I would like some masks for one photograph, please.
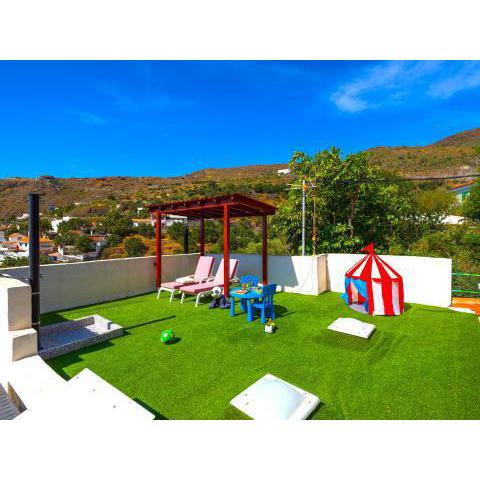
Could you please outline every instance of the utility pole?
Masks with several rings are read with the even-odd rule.
[[[302,186],[292,184],[288,190],[296,190],[301,189],[302,193],[302,244],[301,251],[302,251],[301,255],[305,257],[305,250],[306,228],[306,201],[307,191],[316,187],[313,183],[309,186],[305,177],[304,177],[302,181]]]

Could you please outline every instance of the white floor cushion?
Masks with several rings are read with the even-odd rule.
[[[369,323],[363,322],[357,319],[351,318],[343,318],[341,317],[336,319],[333,323],[328,326],[328,329],[338,332],[347,334],[355,336],[362,338],[367,339],[372,335],[376,328],[375,325]]]
[[[247,415],[256,420],[305,420],[320,403],[319,398],[271,374],[267,374],[234,398],[230,403]]]

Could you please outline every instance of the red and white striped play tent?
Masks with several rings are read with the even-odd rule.
[[[356,310],[373,315],[399,315],[403,313],[404,309],[404,300],[403,279],[396,271],[375,253],[373,243],[361,250],[368,254],[345,273],[345,292],[342,296],[346,303]]]

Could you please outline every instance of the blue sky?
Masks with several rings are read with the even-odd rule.
[[[122,175],[143,176],[149,175],[168,176],[184,174],[201,168],[287,162],[296,149],[310,153],[336,144],[345,153],[381,145],[424,145],[456,132],[480,126],[480,62],[362,61],[281,61],[200,61],[194,62],[144,61],[76,61],[12,62],[2,61],[0,67],[0,177],[20,176],[33,177],[44,174],[65,177]]]

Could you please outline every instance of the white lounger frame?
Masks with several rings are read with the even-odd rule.
[[[157,299],[159,299],[161,291],[166,291],[171,292],[170,298],[170,302],[172,302],[174,296],[176,291],[181,291],[178,289],[172,289],[164,287],[160,287],[158,290]]]

